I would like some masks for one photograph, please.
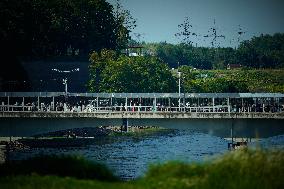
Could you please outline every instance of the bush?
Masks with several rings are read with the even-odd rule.
[[[66,177],[72,177],[82,179],[96,179],[106,181],[114,181],[118,180],[111,172],[107,167],[101,164],[86,160],[84,158],[76,156],[41,156],[19,161],[13,161],[5,163],[0,166],[0,176],[30,175],[35,173],[41,175],[54,175]]]

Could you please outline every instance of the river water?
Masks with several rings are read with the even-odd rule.
[[[103,163],[109,167],[116,175],[125,180],[131,180],[139,177],[146,173],[149,165],[153,164],[162,163],[175,160],[185,162],[198,162],[206,160],[222,154],[228,151],[227,147],[228,141],[223,138],[206,133],[196,131],[182,130],[170,130],[172,131],[143,136],[125,136],[107,137],[107,139],[100,139],[99,142],[94,139],[94,143],[85,146],[73,148],[69,147],[65,148],[34,148],[15,151],[10,153],[10,158],[15,160],[22,159],[38,155],[65,154],[79,155],[94,161]],[[277,135],[279,136],[270,137],[262,139],[257,142],[253,142],[249,144],[251,147],[260,146],[267,148],[274,147],[284,149],[284,135]]]

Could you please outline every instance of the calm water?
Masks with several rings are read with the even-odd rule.
[[[12,159],[21,159],[42,154],[74,154],[83,156],[88,159],[100,162],[105,164],[118,176],[123,179],[133,179],[143,175],[146,171],[148,166],[151,164],[161,163],[174,160],[186,162],[201,161],[214,157],[228,151],[227,148],[227,141],[223,138],[200,132],[176,130],[168,133],[140,137],[122,136],[109,139],[100,143],[94,142],[94,144],[78,148],[36,148],[14,152],[10,154]],[[284,135],[280,135],[260,140],[257,144],[251,142],[250,146],[275,147],[284,149]]]

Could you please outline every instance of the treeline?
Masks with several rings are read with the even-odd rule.
[[[257,68],[284,68],[284,34],[277,33],[272,36],[270,35],[262,35],[258,37],[254,37],[249,40],[241,42],[238,48],[221,48],[199,47],[194,47],[191,45],[182,43],[177,45],[171,44],[165,42],[157,43],[145,43],[141,44],[145,47],[145,53],[148,54],[153,55],[158,57],[168,64],[170,67],[175,68],[182,65],[187,65],[199,69],[225,69],[229,63],[230,64],[241,65],[242,67]]]
[[[129,38],[130,28],[135,26],[135,21],[131,17],[128,11],[123,10],[120,5],[115,8],[110,4],[104,0],[15,0],[0,0],[0,42],[2,49],[12,51],[14,55],[25,57],[30,56],[37,57],[75,55],[87,55],[94,50],[98,51],[104,48],[119,50],[125,47]]]

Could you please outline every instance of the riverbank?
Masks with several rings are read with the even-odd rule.
[[[203,189],[212,188],[256,188],[260,189],[265,188],[283,188],[284,184],[282,180],[284,177],[284,151],[278,151],[242,150],[227,153],[208,162],[200,163],[190,163],[171,162],[160,165],[152,165],[146,174],[142,177],[133,181],[127,181],[109,180],[87,177],[86,171],[81,170],[80,174],[81,178],[69,174],[76,169],[80,168],[87,169],[90,162],[79,160],[72,163],[70,168],[70,161],[61,161],[57,167],[49,167],[49,169],[42,169],[46,166],[44,166],[35,171],[33,167],[38,164],[31,161],[32,167],[25,173],[17,174],[20,165],[9,167],[8,172],[3,176],[3,166],[0,166],[1,173],[0,184],[1,189],[20,188],[38,189],[53,188],[116,188],[199,188]],[[58,175],[51,172],[57,170],[65,170]],[[26,166],[30,166],[27,162],[22,162]],[[97,174],[104,169],[97,169]],[[87,170],[94,172],[91,168]],[[68,172],[64,169],[69,168]],[[85,178],[81,177],[85,174]],[[43,174],[41,170],[45,171]]]

